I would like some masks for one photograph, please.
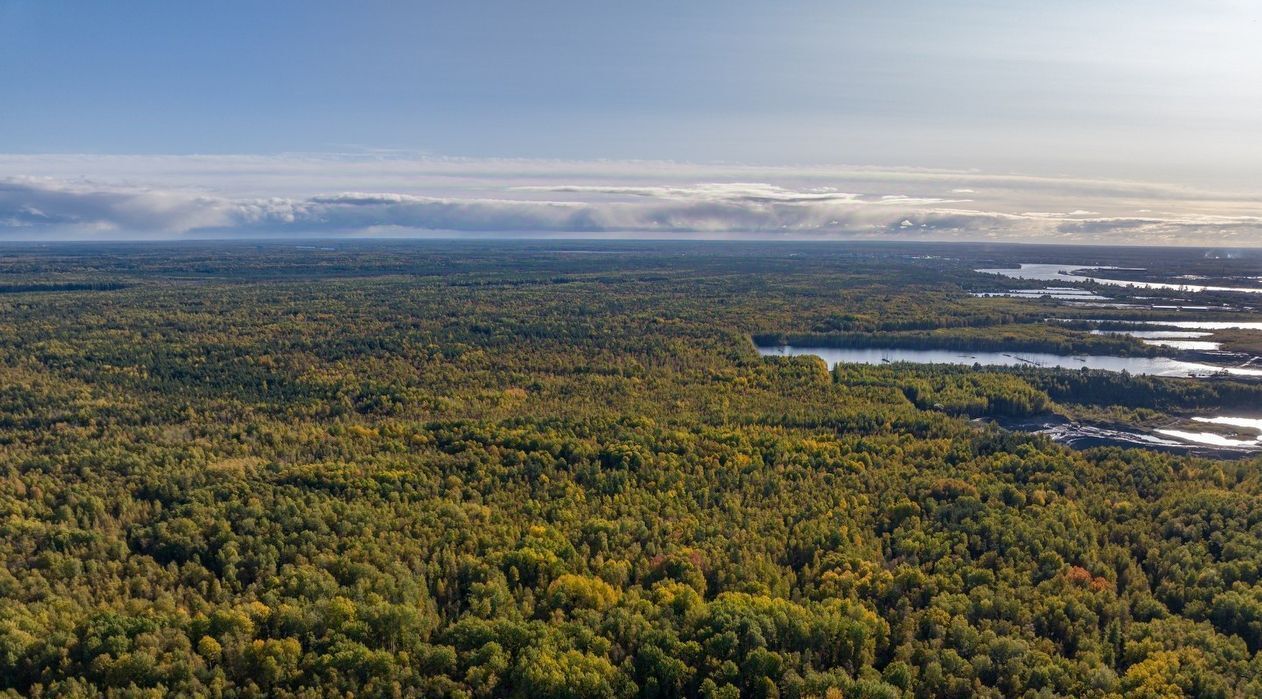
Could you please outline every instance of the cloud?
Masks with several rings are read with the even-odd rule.
[[[143,188],[111,188],[25,178],[0,179],[0,227],[17,228],[70,228],[140,230],[168,228],[186,230],[221,224],[230,220],[225,202],[207,197]]]
[[[496,198],[443,198],[390,193],[349,192],[298,198],[237,199],[142,189],[97,188],[48,181],[12,180],[0,183],[0,219],[10,228],[126,234],[346,234],[372,230],[401,230],[506,233],[758,233],[865,233],[893,226],[914,210],[923,227],[937,227],[940,220],[956,221],[969,215],[952,212],[945,218],[929,206],[951,200],[886,195],[873,199],[842,193],[800,192],[764,184],[704,184],[689,188],[622,188],[570,186],[546,188],[550,193],[615,194],[623,198],[608,200],[519,200]]]
[[[392,234],[588,235],[678,237],[958,239],[1164,244],[1226,241],[1240,245],[1262,245],[1262,205],[1250,195],[1204,192],[1172,185],[909,169],[843,168],[779,168],[626,161],[594,162],[482,160],[370,156],[0,156],[0,235],[11,239],[212,237]]]

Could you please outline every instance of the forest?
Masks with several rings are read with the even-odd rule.
[[[982,246],[398,241],[302,244],[265,242],[0,247],[0,694],[16,697],[749,697],[889,699],[943,697],[1262,697],[1262,457],[1222,460],[1122,448],[1073,449],[972,418],[1043,413],[1067,405],[1164,411],[1262,405],[1262,384],[1036,369],[826,365],[814,357],[760,358],[753,338],[899,336],[910,345],[1010,334],[1017,345],[1152,352],[1134,340],[1045,323],[1041,301],[973,296],[998,284],[972,267],[1042,252]]]

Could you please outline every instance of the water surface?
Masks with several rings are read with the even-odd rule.
[[[1237,329],[1262,331],[1262,322],[1240,321],[1185,321],[1163,320],[1128,320],[1106,319],[1076,319],[1054,318],[1049,320],[1057,322],[1072,323],[1082,322],[1086,323],[1143,326],[1166,328],[1173,328],[1179,330],[1208,330],[1206,331]],[[1131,333],[1133,331],[1126,330],[1121,332]]]
[[[1090,334],[1107,335],[1122,335],[1134,337],[1141,340],[1143,344],[1154,346],[1161,346],[1193,351],[1219,351],[1222,343],[1197,339],[1209,336],[1213,333],[1194,331],[1165,331],[1127,330],[1092,330]]]
[[[1262,419],[1230,416],[1217,416],[1215,417],[1192,417],[1193,421],[1201,423],[1225,425],[1254,431],[1258,433],[1258,437],[1251,439],[1238,439],[1211,432],[1194,432],[1185,430],[1167,429],[1157,429],[1158,433],[1195,443],[1219,447],[1243,448],[1248,449],[1262,449]]]
[[[1258,432],[1262,436],[1262,418],[1248,418],[1228,416],[1218,416],[1214,417],[1193,417],[1192,420],[1198,422],[1214,424],[1219,424],[1250,429]]]
[[[980,273],[993,274],[1015,279],[1055,282],[1093,282],[1101,284],[1138,288],[1162,289],[1191,292],[1213,291],[1220,292],[1262,293],[1262,288],[1254,287],[1226,287],[1180,283],[1138,281],[1113,279],[1074,273],[1128,269],[1115,267],[1065,264],[1020,263],[1019,268],[1013,269],[992,268],[975,270]]]
[[[1258,439],[1250,440],[1236,439],[1209,432],[1194,432],[1172,429],[1157,429],[1155,432],[1187,441],[1210,446],[1236,448],[1256,448],[1262,445]]]
[[[1109,297],[1102,296],[1087,290],[1069,287],[1048,287],[1041,289],[1016,289],[1004,291],[986,292],[976,292],[971,295],[978,297],[1002,297],[1036,299],[1048,298],[1058,300],[1091,301],[1109,301]]]
[[[1223,367],[1162,357],[1125,357],[1094,355],[1079,355],[1067,356],[1048,353],[866,348],[801,347],[787,346],[759,347],[758,352],[765,356],[786,356],[809,355],[818,356],[831,366],[841,363],[857,363],[875,365],[900,362],[923,364],[941,364],[997,366],[1027,366],[1047,368],[1079,369],[1083,368],[1169,377],[1205,377],[1221,371],[1238,376],[1262,376],[1262,368],[1236,367]]]

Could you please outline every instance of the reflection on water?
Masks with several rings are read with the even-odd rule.
[[[1043,289],[1017,289],[999,292],[976,292],[971,295],[978,297],[1002,297],[1036,299],[1048,298],[1058,300],[1091,301],[1106,301],[1110,299],[1086,290],[1069,287],[1048,287]]]
[[[1215,424],[1219,424],[1255,430],[1262,435],[1262,419],[1256,418],[1248,418],[1225,416],[1211,417],[1213,418],[1199,417],[1191,418],[1197,422]]]
[[[1220,372],[1241,376],[1262,376],[1262,368],[1234,367],[1228,368],[1161,357],[1120,357],[1095,355],[1065,356],[1047,353],[1013,352],[980,352],[948,350],[887,349],[883,348],[835,348],[779,346],[758,348],[759,353],[765,356],[783,356],[812,355],[820,357],[830,366],[840,363],[878,364],[900,362],[924,364],[942,364],[1000,366],[1028,366],[1050,368],[1079,369],[1083,368],[1161,376],[1182,377],[1208,376]]]
[[[1149,325],[1187,329],[1214,330],[1238,329],[1249,330],[1262,330],[1262,322],[1222,321],[1135,321],[1133,322]]]
[[[1169,330],[1092,330],[1091,334],[1110,334],[1125,335],[1142,339],[1196,339],[1211,336],[1211,332],[1177,330],[1173,331]]]
[[[1262,419],[1225,416],[1216,417],[1193,417],[1192,420],[1200,423],[1224,425],[1243,428],[1258,432],[1258,437],[1251,439],[1238,439],[1211,432],[1196,432],[1172,429],[1158,429],[1156,432],[1194,443],[1218,447],[1224,447],[1254,449],[1262,449]]]
[[[1163,289],[1191,292],[1216,291],[1251,293],[1262,293],[1262,288],[1250,287],[1224,287],[1178,283],[1169,283],[1122,280],[1076,274],[1074,272],[1102,271],[1124,269],[1115,267],[1056,264],[1043,264],[1021,263],[1017,269],[992,268],[975,270],[980,273],[993,274],[1015,279],[1056,282],[1093,282],[1101,284],[1138,288]]]
[[[1200,444],[1219,447],[1246,448],[1256,447],[1260,444],[1259,440],[1245,440],[1235,439],[1208,432],[1193,432],[1171,429],[1157,429],[1157,433]]]
[[[1175,328],[1181,330],[1205,330],[1209,331],[1234,329],[1262,331],[1262,322],[1236,321],[1183,321],[1161,320],[1122,320],[1100,319],[1076,319],[1054,318],[1050,321],[1069,323],[1086,323],[1143,326],[1170,328]],[[1127,330],[1122,332],[1133,334],[1137,337],[1143,337],[1137,333],[1146,331],[1131,331]],[[1173,330],[1168,337],[1174,337]]]
[[[1141,341],[1146,345],[1167,347],[1176,349],[1192,351],[1217,351],[1221,349],[1221,343],[1210,341],[1182,340],[1172,339],[1150,339]]]
[[[1141,340],[1145,344],[1155,346],[1162,346],[1185,350],[1200,351],[1219,351],[1222,343],[1196,339],[1209,336],[1213,333],[1193,331],[1156,331],[1134,330],[1092,330],[1090,334],[1105,335],[1122,335],[1134,337]]]

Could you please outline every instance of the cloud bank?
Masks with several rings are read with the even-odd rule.
[[[723,237],[790,239],[853,238],[1176,244],[1262,246],[1262,199],[1245,194],[1206,192],[1162,184],[911,169],[746,166],[626,161],[574,162],[452,159],[377,153],[370,155],[187,156],[0,156],[0,237],[13,240],[392,235]]]

